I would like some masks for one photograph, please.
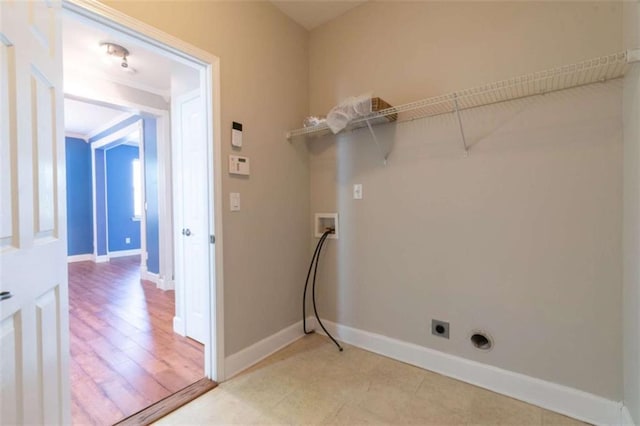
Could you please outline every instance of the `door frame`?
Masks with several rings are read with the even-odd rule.
[[[173,275],[174,271],[172,223],[173,224],[170,170],[171,154],[170,116],[169,109],[159,109],[132,102],[116,95],[103,93],[93,94],[89,97],[81,96],[75,93],[67,93],[65,98],[119,110],[126,112],[125,117],[109,124],[100,131],[109,129],[134,115],[140,116],[139,120],[112,134],[91,143],[93,218],[93,238],[94,244],[92,258],[95,263],[108,262],[111,257],[107,249],[105,255],[98,255],[97,240],[97,225],[95,149],[109,144],[113,139],[113,135],[121,136],[130,130],[139,129],[141,143],[139,147],[143,170],[143,187],[146,187],[144,157],[144,132],[143,123],[145,117],[153,117],[156,121],[157,152],[158,158],[158,186],[160,190],[158,194],[159,248],[159,273],[149,273],[147,264],[148,258],[146,236],[147,209],[143,209],[143,214],[141,220],[141,278],[153,282],[160,290],[171,290],[175,289]],[[106,224],[106,232],[108,238],[108,224]],[[145,189],[144,202],[147,202]]]
[[[142,185],[145,189],[144,164],[144,135],[142,117],[139,120],[115,132],[97,140],[90,144],[92,171],[92,191],[93,213],[93,238],[94,244],[93,259],[95,263],[107,262],[112,257],[109,248],[109,238],[108,225],[109,221],[108,198],[108,184],[106,179],[107,173],[106,152],[113,147],[109,146],[114,142],[135,132],[138,132],[139,142],[139,158],[142,169]],[[97,215],[97,199],[96,152],[97,149],[103,149],[104,153],[103,161],[104,165],[105,180],[104,184],[105,222],[106,255],[98,255],[97,233],[98,235]],[[147,270],[146,247],[146,209],[143,209],[140,221],[140,236],[141,272],[142,278],[146,280],[145,275]],[[104,105],[102,103],[87,99],[82,102],[98,105]],[[146,196],[142,201],[146,204]],[[75,97],[68,98],[79,99]]]
[[[145,44],[158,53],[200,69],[202,97],[205,101],[206,132],[208,152],[207,166],[209,183],[208,187],[209,199],[209,233],[215,236],[215,244],[209,246],[209,271],[214,265],[215,275],[210,272],[209,281],[208,314],[210,327],[205,344],[204,368],[205,376],[218,382],[224,381],[224,316],[222,206],[222,166],[220,88],[220,63],[219,58],[179,39],[106,6],[95,0],[63,0],[63,9],[91,22],[104,25],[122,34]]]

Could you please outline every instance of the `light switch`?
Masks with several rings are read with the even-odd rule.
[[[230,210],[233,211],[240,211],[240,193],[237,193],[233,192],[231,193],[230,194]]]
[[[353,198],[358,200],[363,198],[363,189],[362,184],[354,184],[353,187]]]

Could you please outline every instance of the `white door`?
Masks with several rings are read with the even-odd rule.
[[[210,272],[209,265],[210,236],[209,231],[209,192],[207,151],[205,123],[203,115],[204,105],[201,97],[197,92],[178,98],[174,103],[177,132],[176,151],[176,173],[174,197],[176,224],[178,231],[176,239],[176,296],[181,295],[184,301],[183,306],[184,330],[186,335],[204,344],[208,330],[208,309]]]
[[[65,175],[63,134],[62,55],[61,47],[60,6],[58,1],[12,0],[0,2],[0,291],[8,293],[0,297],[0,371],[1,393],[0,424],[70,424],[68,371],[68,305],[66,251]]]

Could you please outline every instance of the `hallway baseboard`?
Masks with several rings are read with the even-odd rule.
[[[88,254],[71,255],[67,257],[67,262],[70,263],[86,261],[94,261],[94,255],[90,253]]]
[[[142,250],[138,249],[132,249],[130,250],[126,250],[110,251],[107,256],[111,259],[112,258],[124,257],[129,256],[140,255]]]

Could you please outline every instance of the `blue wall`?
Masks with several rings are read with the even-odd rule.
[[[95,150],[96,185],[94,189],[96,198],[96,239],[97,255],[102,256],[107,254],[107,240],[109,245],[108,251],[126,250],[140,248],[140,222],[130,220],[133,216],[132,171],[131,160],[139,155],[137,147],[119,145],[125,140],[118,140],[106,147]],[[67,138],[67,202],[69,239],[68,250],[69,255],[93,253],[93,227],[91,161],[91,152],[90,145],[79,139]],[[142,119],[145,145],[145,196],[147,204],[147,224],[146,231],[148,257],[147,268],[149,272],[159,273],[158,174],[156,118],[133,116],[113,126],[109,129],[91,138],[88,142],[94,142]],[[125,244],[125,237],[131,237],[131,244]]]
[[[105,163],[105,151],[102,149],[95,149],[95,165],[96,185],[95,189],[96,197],[96,226],[97,230],[96,235],[97,239],[96,243],[98,256],[102,256],[107,254],[107,234],[106,226],[107,222],[106,217],[106,186]]]
[[[157,143],[157,134],[156,119],[144,117],[143,121],[144,143],[145,171],[145,197],[147,202],[146,221],[146,236],[148,257],[147,262],[147,268],[149,272],[155,273],[159,273],[159,217],[158,194],[158,166]]]
[[[133,187],[133,175],[132,164],[134,160],[139,158],[139,148],[125,144],[106,150],[107,192],[108,243],[108,252],[136,249],[140,249],[140,221],[133,221],[134,212]],[[130,238],[130,244],[125,243],[126,238]]]
[[[68,256],[93,253],[93,213],[92,190],[91,155],[90,145],[81,139],[66,137],[65,141],[66,149],[66,176]]]

